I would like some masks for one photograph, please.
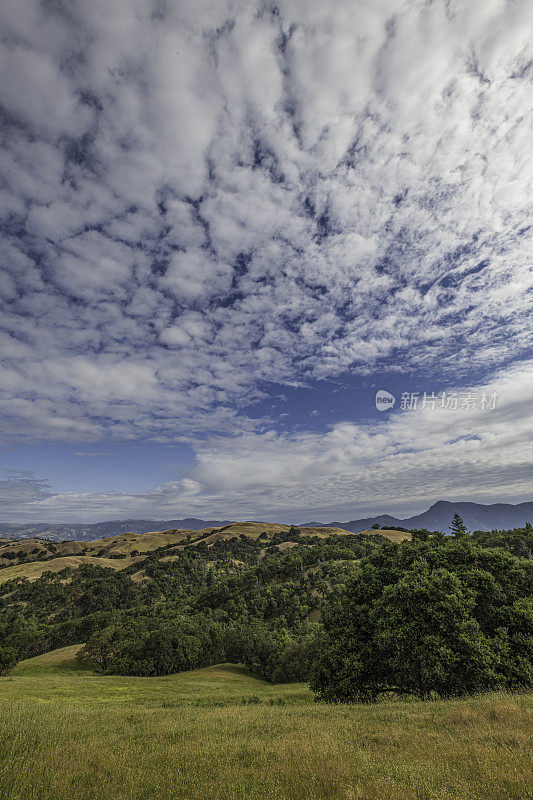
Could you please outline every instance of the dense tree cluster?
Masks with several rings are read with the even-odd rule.
[[[385,545],[367,558],[325,613],[318,658],[313,667],[311,685],[321,699],[332,701],[370,700],[389,692],[426,698],[434,694],[445,697],[501,686],[509,687],[530,686],[533,682],[533,562],[495,548],[483,548],[461,531],[459,537],[415,542],[408,545]]]
[[[93,565],[81,565],[78,569],[44,573],[38,580],[16,579],[0,585],[0,611],[3,672],[16,660],[70,644],[97,641],[102,634],[111,652],[105,657],[105,669],[126,674],[160,674],[224,660],[236,660],[249,665],[256,673],[273,680],[275,660],[287,649],[300,659],[309,639],[309,616],[319,615],[330,594],[342,586],[360,558],[377,548],[381,537],[302,537],[296,528],[273,537],[221,539],[211,544],[164,545],[121,572]],[[176,642],[188,636],[199,640],[184,656]],[[279,674],[304,674],[288,666],[289,657]],[[187,619],[191,631],[210,631],[210,637],[185,633]],[[161,658],[155,657],[156,644],[161,650]],[[282,549],[290,541],[290,549]]]
[[[103,671],[115,674],[146,676],[164,675],[229,661],[244,664],[257,675],[273,682],[304,681],[308,678],[312,660],[312,653],[316,639],[316,626],[310,623],[301,625],[299,629],[272,627],[256,618],[232,623],[222,622],[213,615],[205,614],[188,615],[167,613],[161,616],[150,614],[113,624],[92,634],[78,654],[78,660],[98,666]]]
[[[45,574],[34,582],[19,578],[0,585],[0,674],[9,670],[17,660],[70,644],[85,643],[78,657],[107,673],[130,675],[163,675],[225,661],[244,663],[257,675],[274,682],[309,680],[318,697],[331,701],[369,700],[385,693],[449,696],[496,686],[523,686],[532,684],[532,610],[533,528],[468,534],[460,520],[455,520],[453,536],[427,531],[415,531],[412,540],[395,545],[376,535],[308,536],[295,528],[273,536],[221,538],[217,541],[164,545],[121,571],[90,565]]]

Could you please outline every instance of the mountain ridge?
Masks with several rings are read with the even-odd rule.
[[[533,522],[533,502],[529,501],[516,504],[501,503],[485,504],[439,500],[422,513],[405,518],[384,514],[349,521],[309,522],[301,523],[299,527],[321,528],[325,527],[340,528],[355,533],[367,530],[375,524],[392,528],[401,527],[411,529],[427,528],[431,530],[442,530],[447,534],[454,514],[459,513],[469,530],[480,530],[505,529],[523,526],[528,521]],[[91,524],[73,523],[0,523],[0,539],[44,538],[52,541],[90,541],[124,533],[133,533],[137,534],[174,529],[197,531],[209,528],[218,528],[231,524],[236,520],[210,520],[189,517],[182,519],[160,520],[133,519],[111,520]]]
[[[517,504],[496,503],[492,504],[482,504],[470,502],[455,502],[439,500],[423,513],[406,518],[400,518],[387,515],[381,515],[343,522],[328,522],[328,526],[341,527],[354,533],[370,528],[373,524],[397,526],[413,529],[426,528],[430,530],[442,530],[447,534],[454,514],[459,513],[468,530],[480,530],[489,531],[495,529],[505,529],[523,526],[527,522],[533,520],[533,502],[525,502]],[[326,523],[308,522],[306,526],[321,527]]]
[[[189,530],[195,531],[210,527],[220,527],[229,523],[233,520],[206,520],[189,517],[184,519],[159,520],[139,519],[109,520],[91,524],[75,523],[0,523],[0,540],[5,539],[43,538],[55,541],[91,541],[124,533],[134,533],[138,534],[171,529]]]

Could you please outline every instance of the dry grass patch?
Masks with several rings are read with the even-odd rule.
[[[194,538],[196,534],[194,531],[182,530],[175,531],[150,532],[142,534],[127,533],[115,536],[107,537],[90,542],[90,550],[91,554],[105,550],[105,554],[117,554],[130,555],[132,551],[136,550],[140,553],[144,554],[155,550],[169,544],[180,544],[187,540],[189,534]]]
[[[285,533],[289,531],[291,526],[279,523],[245,522],[233,523],[218,529],[206,529],[197,532],[197,536],[209,544],[222,539],[230,539],[236,536],[246,535],[251,538],[256,539],[260,537],[262,533],[266,533],[269,538],[277,533]],[[325,538],[331,535],[351,535],[349,531],[335,527],[314,528],[310,527],[299,527],[297,526],[302,535],[311,536],[317,536],[321,538]],[[214,532],[210,535],[206,535],[210,530]]]
[[[78,568],[81,564],[91,564],[104,567],[109,567],[115,570],[123,569],[130,564],[136,562],[137,558],[123,559],[97,558],[89,556],[68,556],[55,558],[45,561],[39,561],[19,564],[0,570],[0,584],[15,578],[26,578],[31,581],[35,581],[48,571],[53,572],[59,572],[67,567],[74,569]]]
[[[399,543],[406,540],[411,540],[412,537],[410,533],[395,530],[391,529],[384,530],[378,529],[370,529],[361,532],[361,535],[379,535],[384,537],[395,543]]]

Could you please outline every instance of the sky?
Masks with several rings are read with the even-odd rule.
[[[204,517],[210,519],[345,520],[384,512],[408,516],[440,499],[515,503],[531,499],[533,468],[533,390],[531,242],[533,5],[527,0],[96,0],[3,0],[0,6],[0,221],[0,521],[96,522],[107,519]],[[377,391],[390,400],[378,409]]]

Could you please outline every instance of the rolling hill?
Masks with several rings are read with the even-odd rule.
[[[30,539],[0,543],[0,583],[19,577],[25,577],[32,581],[36,580],[46,571],[58,572],[67,567],[74,569],[83,564],[93,564],[118,570],[125,569],[160,548],[204,542],[209,548],[219,541],[227,541],[239,536],[255,540],[263,537],[267,540],[276,534],[289,533],[291,526],[278,523],[238,522],[216,528],[208,528],[194,532],[186,530],[153,531],[142,534],[126,533],[89,542],[66,541],[52,543],[46,540]],[[324,527],[317,528],[307,527],[298,528],[302,535],[323,538],[333,535],[350,535],[351,532],[338,527]],[[371,535],[379,535],[392,541],[401,541],[411,538],[409,534],[393,530],[367,530],[360,533]]]
[[[157,530],[177,529],[196,531],[210,527],[218,527],[228,524],[231,520],[216,521],[193,518],[162,520],[129,519],[104,521],[92,524],[68,523],[36,523],[16,524],[0,523],[0,539],[44,538],[53,541],[73,540],[80,541],[91,541],[128,532],[141,534]]]
[[[135,561],[133,558],[125,561],[119,561],[107,558],[100,558],[85,556],[68,556],[66,557],[60,557],[45,561],[37,561],[26,563],[20,563],[0,570],[0,584],[15,578],[26,578],[31,581],[37,580],[46,572],[51,572],[56,573],[66,568],[75,569],[84,564],[91,564],[116,570],[122,569]]]

